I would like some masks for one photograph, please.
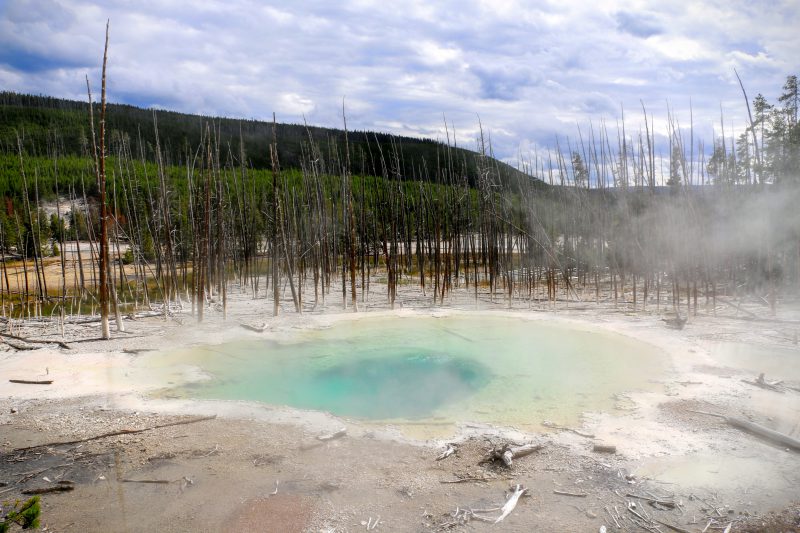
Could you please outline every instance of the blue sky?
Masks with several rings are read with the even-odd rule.
[[[198,113],[268,120],[274,111],[281,120],[341,127],[343,97],[349,127],[444,139],[444,117],[455,130],[460,145],[475,148],[480,122],[490,135],[496,155],[508,160],[553,146],[557,134],[562,142],[604,122],[614,131],[624,107],[626,129],[636,131],[643,126],[640,100],[645,103],[659,133],[665,133],[669,109],[683,127],[689,125],[691,100],[697,136],[705,138],[708,147],[719,128],[721,107],[727,127],[742,131],[747,115],[733,69],[739,72],[751,97],[760,92],[774,102],[788,74],[800,74],[800,3],[796,1],[684,1],[614,0],[527,2],[508,0],[375,2],[367,0],[264,2],[252,0],[199,0],[187,3],[167,0],[0,0],[0,88],[84,100],[86,74],[98,93],[104,24],[110,18],[109,101]]]

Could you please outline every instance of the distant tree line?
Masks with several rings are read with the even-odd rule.
[[[108,129],[110,142],[124,142],[134,155],[152,157],[157,127],[160,146],[167,164],[186,165],[187,148],[199,146],[207,124],[213,128],[216,141],[224,148],[228,145],[236,146],[237,153],[242,153],[248,165],[256,169],[271,169],[270,153],[266,148],[273,133],[273,124],[262,121],[201,116],[162,110],[155,111],[122,104],[108,104]],[[41,152],[48,147],[61,155],[88,156],[91,150],[87,119],[89,103],[43,96],[0,92],[0,153],[16,153],[19,136],[27,154],[47,155]],[[354,169],[363,174],[377,175],[380,171],[380,153],[398,152],[396,171],[406,179],[412,179],[418,170],[415,162],[425,159],[432,174],[438,172],[442,154],[442,143],[430,139],[406,137],[368,131],[348,131],[348,142],[356,157],[352,162]],[[344,130],[302,125],[279,123],[274,126],[281,141],[277,154],[285,168],[300,168],[304,159],[303,148],[310,133],[325,156],[341,150],[344,140]],[[476,167],[470,150],[452,147],[453,156],[465,163],[466,176],[474,186]],[[519,171],[500,162],[504,174],[517,175]]]
[[[797,75],[791,75],[787,77],[777,101],[771,104],[761,93],[757,94],[751,103],[752,121],[733,141],[729,142],[724,135],[715,140],[713,153],[706,166],[709,177],[716,183],[734,184],[775,183],[800,180],[800,123],[798,123],[798,105],[800,101]]]
[[[736,303],[731,299],[750,295],[774,312],[781,298],[800,287],[800,218],[795,135],[797,124],[787,84],[768,126],[755,116],[748,132],[753,139],[750,179],[721,179],[714,161],[697,163],[702,144],[669,123],[671,144],[665,176],[658,171],[652,120],[637,135],[612,137],[605,130],[570,144],[514,172],[491,156],[491,144],[481,136],[475,153],[445,144],[278,124],[249,123],[259,135],[248,141],[235,122],[137,110],[128,106],[110,107],[106,165],[110,244],[119,260],[109,267],[115,302],[136,306],[189,306],[199,319],[213,302],[225,304],[227,287],[234,284],[259,299],[271,299],[274,314],[289,305],[297,311],[313,309],[335,297],[354,310],[375,290],[384,291],[391,307],[405,288],[413,287],[430,304],[446,303],[455,289],[485,299],[550,306],[559,301],[605,301],[639,311],[652,308],[686,314]],[[0,278],[1,312],[17,316],[84,311],[96,301],[98,206],[93,137],[76,134],[87,120],[78,103],[7,94],[6,99],[49,103],[40,117],[11,125],[3,121],[0,186],[0,252],[23,261],[31,277],[10,273],[11,260],[2,260]],[[48,282],[43,269],[54,248],[76,250],[67,260],[62,252],[59,283]],[[739,176],[745,160],[722,147],[726,169]],[[42,210],[46,199],[60,198],[55,218]],[[2,105],[3,111],[23,117],[21,105]],[[786,132],[778,136],[772,124],[786,123]],[[269,158],[260,165],[253,163],[256,152]]]

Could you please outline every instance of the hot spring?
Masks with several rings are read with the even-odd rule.
[[[442,318],[422,317],[363,318],[341,321],[325,329],[301,330],[282,340],[246,340],[188,349],[159,357],[158,366],[169,367],[191,365],[211,378],[173,389],[168,394],[197,399],[243,400],[322,411],[367,422],[387,422],[419,426],[445,426],[463,422],[479,422],[537,430],[544,419],[562,423],[575,423],[583,412],[613,409],[619,392],[654,389],[653,379],[663,373],[667,360],[657,348],[621,335],[549,322],[500,317],[467,315]]]

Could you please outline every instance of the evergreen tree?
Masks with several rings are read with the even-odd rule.
[[[674,193],[681,187],[682,181],[683,155],[679,145],[676,143],[672,143],[669,172],[669,177],[667,184]]]
[[[589,187],[589,172],[581,156],[577,151],[573,151],[572,158],[573,176],[575,185],[578,187]]]
[[[799,102],[798,87],[798,80],[796,75],[789,75],[783,87],[783,92],[778,100],[783,106],[782,110],[783,118],[782,126],[783,126],[782,136],[783,146],[780,163],[780,177],[784,180],[789,179],[795,181],[800,181],[800,123],[798,123],[798,106]]]

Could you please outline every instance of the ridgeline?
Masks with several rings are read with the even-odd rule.
[[[232,164],[239,165],[242,159],[252,169],[271,169],[269,147],[273,140],[273,123],[263,121],[204,116],[157,109],[148,109],[122,104],[107,104],[107,129],[110,155],[114,156],[116,147],[124,138],[132,155],[139,160],[154,161],[154,148],[158,142],[168,165],[184,166],[195,157],[196,148],[202,144],[206,128],[210,127],[223,162],[229,154]],[[0,91],[0,153],[17,154],[19,137],[26,154],[33,155],[92,157],[88,102]],[[385,166],[394,174],[393,178],[439,181],[445,173],[456,171],[463,174],[471,186],[475,186],[477,173],[476,152],[455,146],[449,147],[438,141],[367,131],[347,131],[353,174],[380,176]],[[345,142],[345,130],[284,123],[274,124],[280,163],[283,168],[300,169],[303,165],[312,139],[323,159],[323,169],[337,169],[341,164]],[[493,160],[494,169],[506,178],[530,180],[530,176],[501,161]]]

